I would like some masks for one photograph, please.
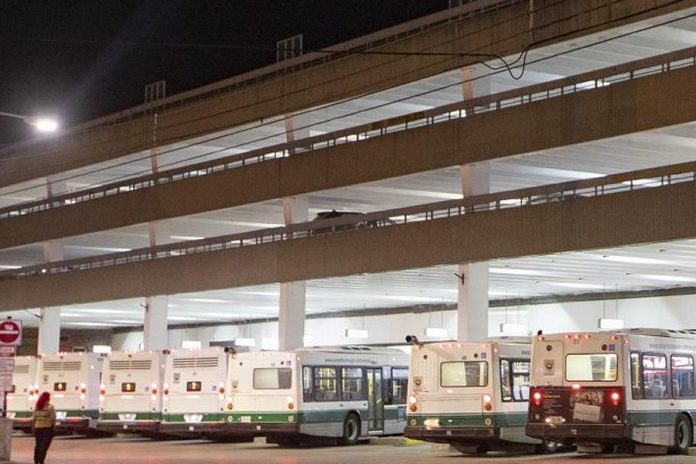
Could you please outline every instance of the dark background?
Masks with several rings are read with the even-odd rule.
[[[276,41],[303,32],[305,51],[321,48],[447,8],[448,0],[172,0],[145,1],[125,0],[0,0],[0,111],[29,115],[53,114],[58,116],[63,126],[68,126],[142,103],[144,85],[162,79],[167,81],[167,96],[274,63]],[[0,121],[0,144],[35,136],[29,126],[20,121],[2,117]],[[214,45],[251,48],[221,48]]]

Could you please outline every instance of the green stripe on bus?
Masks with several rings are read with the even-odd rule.
[[[32,412],[30,411],[15,411],[8,410],[8,413],[12,413],[14,412],[15,416],[13,416],[17,419],[24,418],[31,418],[32,416]]]
[[[462,414],[451,414],[447,415],[429,414],[409,414],[407,417],[407,424],[413,426],[423,426],[426,419],[438,419],[441,427],[453,426],[454,427],[500,427],[521,426],[526,424],[527,420],[527,412],[521,412],[519,413]]]
[[[65,418],[81,418],[85,417],[97,419],[99,415],[98,410],[59,410],[56,412],[66,413]]]
[[[298,422],[298,413],[272,412],[257,412],[252,412],[236,413],[230,414],[231,419],[230,420],[231,423],[252,423],[257,424],[280,423],[294,423]]]
[[[671,426],[675,425],[676,421],[677,415],[684,411],[690,412],[692,414],[696,414],[696,410],[666,410],[644,411],[639,412],[635,411],[627,413],[627,423],[633,427],[660,426],[660,425]]]
[[[121,420],[119,416],[121,414],[135,414],[135,421],[146,420],[150,421],[154,420],[157,421],[161,420],[161,413],[149,412],[131,412],[129,413],[101,413],[98,419],[104,421],[108,420],[113,421],[119,421]]]
[[[202,414],[201,422],[226,422],[229,414],[217,413],[210,413],[206,414]],[[187,422],[184,417],[184,414],[162,414],[162,422],[181,423]]]

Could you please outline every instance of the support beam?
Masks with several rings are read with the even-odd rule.
[[[44,307],[40,309],[40,318],[38,332],[37,354],[50,353],[57,353],[60,349],[60,337],[61,311],[60,307]]]
[[[458,285],[458,307],[457,330],[457,339],[464,341],[479,341],[488,337],[488,318],[489,302],[488,298],[489,280],[489,263],[478,263],[462,264],[458,267],[461,278]]]
[[[145,304],[143,334],[143,350],[161,350],[169,347],[168,336],[167,316],[168,312],[168,297],[164,295],[145,297]]]
[[[489,278],[489,265],[487,261],[477,263],[465,263],[459,264],[459,272],[460,280],[457,287],[458,295],[457,320],[457,340],[472,341],[482,340],[488,337],[489,302],[488,298]],[[479,163],[464,165],[460,167],[462,186],[462,192],[465,197],[490,193],[490,164],[487,160]]]
[[[60,351],[61,319],[61,307],[41,307],[39,310],[40,321],[38,331],[37,354],[44,353],[54,353]],[[43,257],[45,262],[54,262],[64,260],[64,248],[62,243],[55,241],[43,242]],[[46,191],[49,198],[55,195],[60,195],[66,191],[66,184],[64,180],[55,179],[49,176],[46,180]]]
[[[19,216],[0,221],[0,248],[4,248],[131,225],[161,219],[198,213],[379,180],[592,141],[696,121],[696,66],[595,89],[482,114],[459,120],[399,132],[290,157],[176,182],[38,213]]]
[[[279,337],[279,350],[290,350],[304,346],[304,336],[306,301],[306,281],[280,282],[279,303],[279,319],[278,323]],[[283,198],[284,219],[286,225],[308,221],[308,200],[306,196]]]

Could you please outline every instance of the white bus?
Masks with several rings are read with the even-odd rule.
[[[405,425],[408,355],[399,350],[364,347],[337,347],[325,349],[306,348],[288,352],[258,352],[232,355],[229,372],[229,394],[226,398],[230,433],[234,435],[253,435],[266,436],[269,441],[281,444],[292,444],[312,439],[327,437],[337,438],[341,444],[352,444],[371,435],[401,434]]]
[[[409,380],[409,406],[405,436],[416,439],[449,444],[463,453],[484,452],[489,450],[526,451],[542,451],[542,441],[525,436],[525,427],[528,409],[531,344],[531,339],[486,341],[482,342],[442,342],[419,344],[415,337],[409,336],[406,340],[413,343]],[[554,449],[554,443],[548,443],[549,450]]]
[[[17,356],[15,359],[15,366],[13,374],[12,389],[7,395],[7,417],[13,419],[13,427],[20,430],[29,431],[32,427],[32,416],[35,402],[38,397],[38,387],[36,384],[36,376],[38,360],[35,356]]]
[[[99,418],[97,424],[97,429],[113,432],[125,431],[142,432],[157,432],[161,421],[162,405],[162,398],[161,387],[163,382],[164,364],[164,354],[154,351],[142,351],[138,352],[112,352],[105,357],[100,388],[100,398]]]
[[[696,387],[694,367],[696,352],[696,336],[689,331],[653,329],[635,329],[613,332],[552,334],[536,336],[533,341],[532,384],[527,434],[535,437],[577,442],[579,451],[606,452],[627,448],[639,453],[662,452],[666,449],[685,454],[694,441],[693,427],[696,411]]]
[[[183,435],[192,433],[212,436],[223,433],[227,419],[225,405],[226,381],[229,355],[226,349],[221,347],[213,347],[199,350],[174,350],[167,356],[163,389],[163,413],[160,431],[164,433]]]
[[[58,428],[79,432],[88,432],[95,427],[98,414],[100,377],[102,366],[103,357],[95,353],[73,352],[71,353],[54,353],[41,355],[37,371],[37,384],[40,392],[47,391],[51,394],[51,403],[55,406]]]

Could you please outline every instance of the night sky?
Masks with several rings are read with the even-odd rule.
[[[171,95],[275,62],[275,52],[264,48],[274,49],[278,40],[303,32],[305,50],[321,48],[446,8],[448,0],[198,0],[137,1],[125,0],[0,0],[0,111],[31,115],[44,113],[58,115],[65,127],[142,103],[144,85],[162,79],[167,80],[167,94]],[[0,144],[34,136],[28,125],[8,118],[0,118]],[[221,48],[220,45],[247,48]]]

